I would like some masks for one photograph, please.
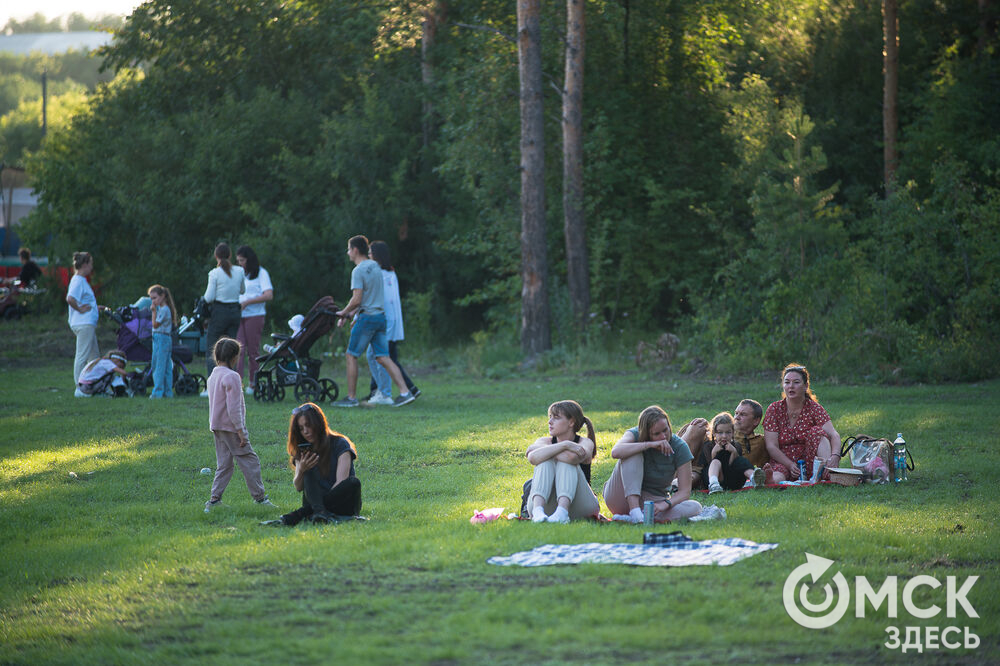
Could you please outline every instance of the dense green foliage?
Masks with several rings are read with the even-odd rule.
[[[669,660],[702,663],[996,663],[1000,656],[1000,583],[997,575],[1000,460],[994,434],[1000,429],[1000,383],[894,387],[813,385],[841,433],[905,434],[917,464],[908,485],[749,491],[697,497],[727,509],[727,521],[657,526],[654,531],[680,530],[697,540],[737,537],[780,546],[734,565],[669,568],[596,565],[500,568],[485,561],[548,543],[640,543],[645,526],[578,522],[567,525],[516,523],[468,524],[473,511],[497,505],[515,511],[530,468],[523,450],[546,429],[545,409],[553,399],[576,397],[596,424],[599,453],[592,470],[597,491],[613,470],[610,447],[650,401],[664,404],[675,423],[729,408],[747,394],[763,402],[779,397],[775,380],[725,383],[643,372],[587,377],[565,372],[483,382],[460,372],[419,375],[424,397],[403,409],[326,410],[333,426],[356,441],[367,523],[276,529],[257,525],[276,512],[253,505],[238,471],[213,514],[201,512],[212,480],[198,469],[216,466],[205,400],[73,399],[67,383],[73,358],[39,361],[33,320],[1,323],[7,343],[0,354],[0,551],[0,662],[7,664],[189,663],[374,664],[662,664]],[[839,571],[851,582],[863,575],[877,588],[887,575],[899,576],[899,588],[918,574],[938,579],[941,589],[917,586],[917,606],[940,605],[942,613],[925,620],[908,615],[899,599],[899,617],[888,617],[886,605],[860,619],[852,611],[828,630],[806,630],[793,623],[782,606],[782,585],[809,552],[836,561],[817,587]],[[284,447],[292,402],[247,405],[249,430],[271,499],[286,512],[298,504]],[[930,647],[920,655],[887,649],[886,626],[967,627],[982,640],[976,649]],[[960,585],[971,575],[980,576],[967,598],[979,617],[945,617],[945,577],[956,576]],[[63,325],[56,334],[71,347],[73,334]],[[811,602],[823,602],[823,589],[813,591]],[[323,372],[342,379],[343,366]]]
[[[981,17],[976,2],[900,1],[901,66],[899,186],[886,198],[881,181],[881,17],[876,0],[593,2],[587,4],[585,176],[594,330],[581,335],[569,325],[562,243],[559,121],[563,10],[560,3],[543,3],[544,69],[553,84],[546,93],[549,249],[555,343],[568,349],[604,330],[678,332],[688,363],[739,371],[771,367],[794,355],[829,372],[913,380],[991,376],[999,360],[983,310],[996,313],[998,212],[1000,108],[995,16]],[[217,240],[253,244],[276,281],[278,317],[307,307],[322,292],[346,298],[345,240],[356,232],[391,242],[406,300],[419,296],[436,329],[453,339],[483,329],[500,341],[516,337],[519,308],[518,123],[516,25],[513,4],[464,0],[449,2],[421,72],[421,20],[430,0],[387,2],[150,0],[132,15],[102,55],[119,78],[98,90],[68,130],[54,133],[30,166],[42,203],[24,235],[63,262],[75,248],[93,251],[110,296],[128,302],[154,281],[172,286],[185,310],[201,288]]]
[[[47,94],[46,122],[48,131],[57,131],[68,128],[72,117],[84,110],[85,95],[96,90],[98,84],[112,79],[110,73],[101,73],[101,61],[85,51],[70,51],[59,55],[48,55],[37,53],[22,55],[0,52],[0,160],[9,165],[23,166],[28,155],[40,148],[43,142],[42,127],[42,77],[46,76]]]

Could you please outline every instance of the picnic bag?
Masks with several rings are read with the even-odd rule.
[[[892,442],[885,438],[875,438],[862,434],[844,438],[840,454],[842,459],[849,457],[851,467],[862,471],[864,482],[877,483],[885,483],[894,478],[894,452]]]

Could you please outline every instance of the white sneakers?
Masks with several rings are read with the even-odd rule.
[[[376,391],[374,395],[367,400],[367,404],[372,405],[385,405],[389,406],[394,405],[394,401],[391,397],[385,396],[382,392]]]

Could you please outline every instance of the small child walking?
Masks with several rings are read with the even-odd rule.
[[[251,495],[255,503],[277,508],[268,498],[263,485],[259,458],[251,447],[245,421],[246,413],[241,377],[234,369],[242,350],[240,342],[228,337],[220,337],[213,349],[215,366],[207,381],[211,430],[214,436],[217,459],[217,467],[213,482],[210,499],[205,503],[205,513],[220,504],[222,495],[232,477],[234,462],[239,466]]]
[[[152,375],[154,387],[149,399],[173,397],[173,368],[172,353],[173,341],[172,332],[177,320],[176,308],[169,289],[156,283],[147,290],[151,300],[152,326]]]

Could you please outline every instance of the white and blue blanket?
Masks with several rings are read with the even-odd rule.
[[[740,560],[778,547],[778,544],[765,543],[761,544],[736,538],[695,541],[678,532],[668,534],[647,534],[645,544],[607,543],[565,544],[547,544],[506,557],[493,557],[486,560],[491,564],[505,566],[539,566],[563,564],[598,563],[650,566],[730,565]]]

